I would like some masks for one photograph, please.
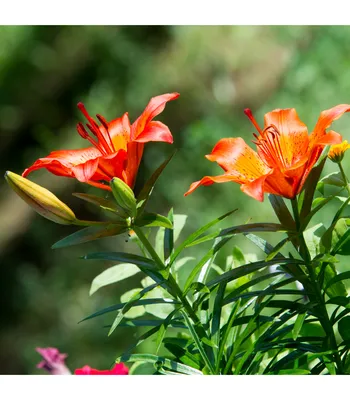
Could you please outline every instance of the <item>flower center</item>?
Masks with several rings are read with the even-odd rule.
[[[278,167],[283,170],[287,168],[285,157],[284,157],[281,145],[281,134],[274,125],[271,125],[264,129],[264,130],[259,137],[255,134],[254,135],[257,140],[254,142],[258,147],[260,151],[259,153],[262,155],[270,167]]]
[[[256,139],[257,140],[252,143],[256,144],[259,150],[259,154],[268,165],[271,168],[277,167],[283,170],[287,168],[286,160],[283,155],[281,143],[281,134],[275,125],[271,125],[262,130],[259,126],[252,113],[250,109],[246,108],[244,112],[257,130],[259,134],[259,136],[254,133],[253,134]]]
[[[100,122],[104,129],[102,130],[95,121],[88,113],[83,103],[78,103],[78,107],[83,114],[89,122],[86,125],[94,136],[97,138],[97,141],[90,135],[82,123],[78,123],[77,130],[80,136],[86,139],[104,155],[112,154],[115,153],[115,148],[108,129],[108,124],[104,117],[98,114],[96,116]]]

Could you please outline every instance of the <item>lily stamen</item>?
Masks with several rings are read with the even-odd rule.
[[[244,109],[244,112],[249,119],[255,127],[259,133],[261,135],[262,135],[262,131],[257,122],[253,116],[253,115],[250,109],[249,108],[245,108],[247,109]]]
[[[113,151],[114,152],[116,151],[112,140],[109,132],[108,123],[104,117],[99,114],[96,115],[96,116],[99,121],[100,121],[102,125],[105,129],[106,133],[106,135],[108,138],[110,143],[109,144]]]
[[[101,151],[101,153],[107,154],[104,149],[103,147],[102,147],[90,136],[85,128],[82,123],[78,123],[77,126],[77,131],[82,138],[87,140],[95,147],[99,150]]]
[[[103,147],[106,154],[109,154],[113,152],[113,151],[111,147],[108,143],[104,135],[100,130],[99,126],[98,125],[95,121],[88,113],[83,103],[79,102],[78,107],[83,114],[89,122],[90,124],[87,123],[86,125],[90,130],[98,139],[98,140]]]

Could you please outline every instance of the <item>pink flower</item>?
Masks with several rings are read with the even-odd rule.
[[[120,364],[115,364],[115,366],[110,370],[100,370],[94,369],[87,365],[79,369],[75,369],[74,375],[128,375],[128,368],[122,363],[118,363]]]
[[[47,371],[53,375],[71,375],[71,373],[67,366],[66,366],[64,361],[68,354],[61,354],[58,349],[54,348],[39,348],[39,347],[35,350],[44,358],[41,362],[37,364],[37,368],[43,369]]]

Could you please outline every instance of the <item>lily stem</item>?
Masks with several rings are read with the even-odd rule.
[[[140,228],[136,226],[135,226],[131,229],[133,229],[140,241],[143,245],[151,257],[156,263],[160,270],[165,269],[165,265],[164,264],[158,255],[149,241]]]
[[[300,232],[301,224],[297,200],[293,199],[291,200],[298,238],[299,244],[299,252],[305,262],[305,265],[308,271],[310,280],[309,281],[313,294],[309,293],[309,298],[316,302],[320,314],[320,322],[325,332],[329,339],[329,343],[332,351],[334,351],[334,359],[339,374],[342,374],[343,369],[341,359],[338,352],[337,344],[332,324],[329,318],[328,313],[315,271],[311,261],[310,255],[302,230]]]
[[[187,314],[192,320],[194,324],[194,328],[200,338],[206,337],[205,331],[197,315],[193,309],[191,305],[184,294],[171,273],[169,273],[168,278],[168,282],[174,293],[182,305]],[[151,244],[140,228],[134,225],[133,229],[140,241],[143,245],[151,257],[156,263],[160,270],[166,271],[166,267],[167,268],[156,252]],[[208,367],[211,373],[215,374],[213,366],[209,363]],[[203,361],[207,363],[207,359]]]
[[[343,179],[348,193],[350,196],[350,187],[347,177],[343,168],[341,162],[339,162],[338,165]]]

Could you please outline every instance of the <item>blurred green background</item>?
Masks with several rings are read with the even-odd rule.
[[[136,189],[140,187],[156,167],[177,148],[177,154],[158,182],[149,209],[164,214],[174,205],[175,213],[190,215],[182,235],[187,234],[213,218],[238,206],[239,210],[226,222],[226,226],[252,221],[275,221],[267,199],[262,205],[241,193],[238,185],[229,183],[199,189],[187,198],[182,197],[190,184],[204,175],[220,174],[220,168],[203,158],[220,138],[240,136],[251,142],[253,127],[243,114],[243,108],[250,107],[261,125],[264,113],[276,108],[296,107],[301,119],[312,129],[321,111],[341,103],[350,103],[350,27],[333,26],[84,26],[2,26],[0,30],[0,159],[2,174],[7,170],[20,173],[37,159],[56,149],[87,147],[75,130],[76,123],[84,120],[75,105],[81,100],[92,115],[100,113],[110,120],[128,111],[132,122],[138,117],[151,97],[173,91],[181,92],[180,98],[168,104],[164,112],[157,118],[169,126],[174,136],[174,146],[154,142],[147,145],[140,169]],[[34,347],[56,347],[68,354],[67,364],[72,370],[86,364],[100,369],[109,367],[114,358],[134,341],[135,328],[118,328],[110,338],[104,325],[112,322],[114,315],[110,314],[79,324],[78,320],[99,309],[119,302],[121,293],[139,286],[140,276],[100,290],[89,298],[89,290],[92,279],[110,265],[101,261],[85,261],[78,258],[92,250],[136,251],[126,236],[106,239],[62,250],[51,250],[50,246],[59,239],[75,231],[75,227],[55,225],[36,214],[10,190],[3,179],[0,186],[0,374],[37,374],[36,364],[41,360]],[[67,178],[56,177],[43,170],[35,172],[29,178],[54,192],[83,219],[98,218],[95,208],[72,196],[72,192],[99,193],[96,189]],[[345,116],[332,127],[350,140],[350,117]],[[234,242],[253,254],[257,250],[241,239]],[[203,245],[190,254],[199,257],[207,248]],[[323,215],[326,220],[334,211],[334,206],[329,206]],[[142,347],[143,351],[153,351],[151,342]],[[335,165],[327,163],[326,172],[336,170]],[[350,170],[350,156],[345,161],[345,169]]]

